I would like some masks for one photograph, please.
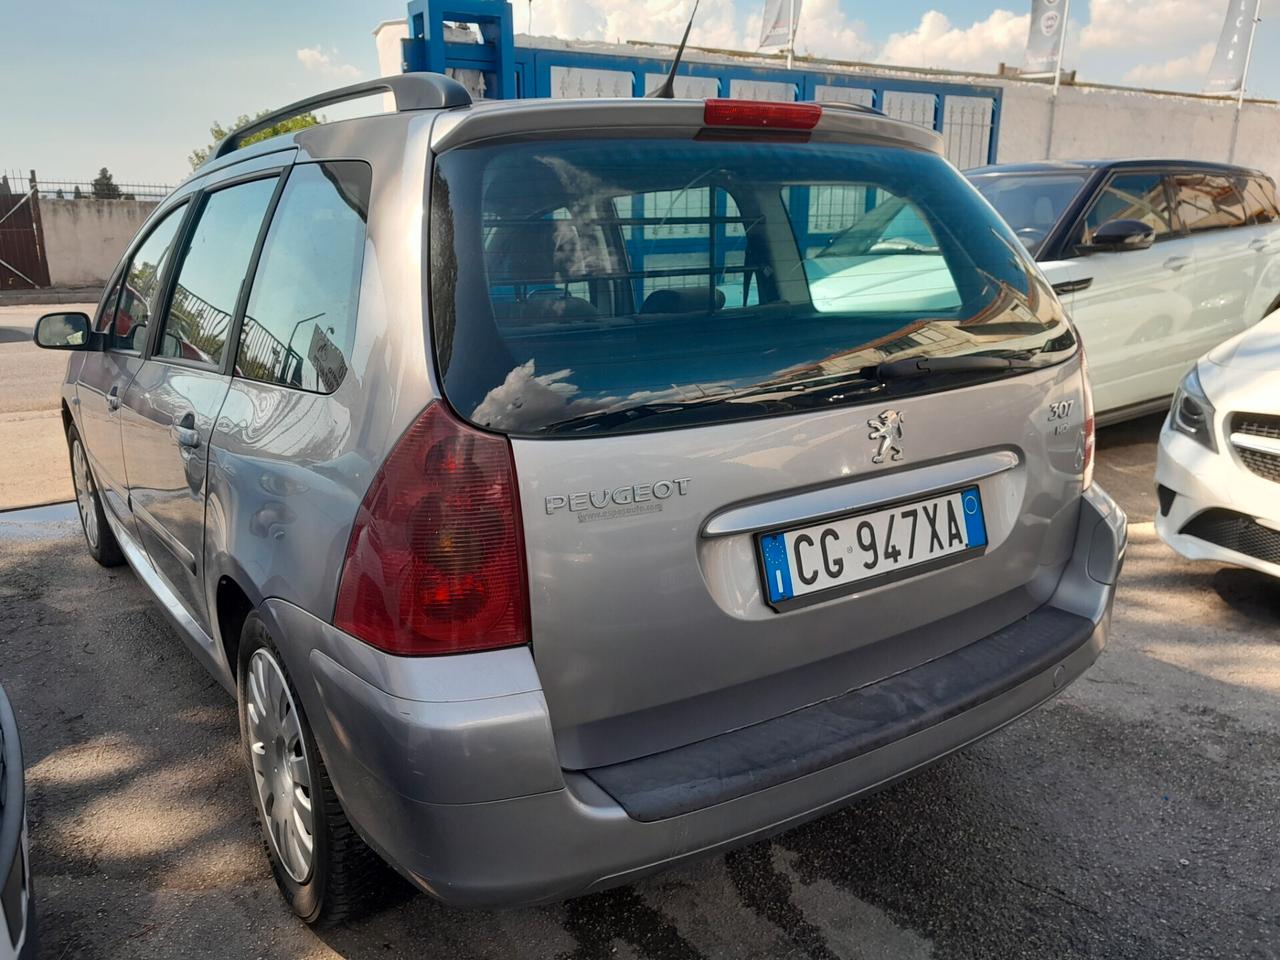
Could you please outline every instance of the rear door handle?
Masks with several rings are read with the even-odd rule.
[[[1187,266],[1191,262],[1191,258],[1187,256],[1170,256],[1163,264],[1164,268],[1176,272]]]
[[[200,438],[198,432],[192,428],[187,428],[179,427],[175,429],[175,434],[178,444],[184,448],[195,449],[200,446]]]
[[[117,411],[120,405],[119,387],[113,385],[106,398],[107,409],[111,412]]]
[[[200,446],[200,437],[198,432],[195,428],[195,419],[193,413],[187,412],[179,422],[174,425],[172,432],[178,444],[184,448],[195,449]]]

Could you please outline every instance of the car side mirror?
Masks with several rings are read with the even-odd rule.
[[[1154,239],[1154,229],[1142,221],[1130,219],[1118,219],[1103,223],[1094,233],[1091,244],[1082,245],[1083,250],[1090,252],[1117,252],[1146,249],[1152,246]]]
[[[35,343],[42,348],[60,350],[87,350],[93,348],[95,339],[91,329],[91,320],[86,314],[79,312],[45,314],[40,317],[36,324],[33,337]]]

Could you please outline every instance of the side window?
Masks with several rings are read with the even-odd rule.
[[[1172,234],[1172,220],[1163,176],[1156,173],[1120,174],[1113,178],[1094,203],[1086,218],[1081,243],[1090,243],[1097,228],[1110,221],[1120,219],[1139,220],[1152,227],[1157,240]]]
[[[238,349],[236,372],[241,377],[319,392],[333,392],[344,377],[353,344],[371,188],[371,168],[359,160],[297,165],[291,171],[266,239],[249,300]]]
[[[94,329],[96,333],[105,334],[110,333],[115,315],[123,280],[123,276],[112,285],[109,292],[103,301],[98,314],[94,322]]]
[[[954,277],[925,214],[913,202],[882,187],[866,185],[859,204],[847,204],[841,216],[829,223],[839,228],[818,252],[805,258],[804,267],[814,305],[819,312],[865,313],[916,313],[952,310],[959,307],[962,301]],[[803,207],[791,201],[787,206],[799,247],[813,249],[804,239]]]
[[[202,200],[198,218],[179,265],[173,296],[163,323],[157,356],[216,366],[221,364],[231,321],[262,221],[277,182],[275,177],[235,185],[209,194]]]
[[[1280,218],[1280,213],[1277,209],[1275,186],[1270,180],[1260,177],[1240,177],[1236,182],[1238,190],[1243,194],[1246,220],[1251,224],[1265,224],[1274,222]]]
[[[172,250],[177,232],[186,212],[186,205],[182,204],[165,216],[135,252],[119,284],[119,297],[109,297],[104,308],[111,313],[105,318],[100,317],[98,329],[105,332],[110,328],[112,349],[127,351],[140,351],[145,343],[147,326],[158,305],[161,277]]]
[[[692,186],[679,191],[659,191],[616,196],[613,210],[621,226],[632,278],[632,293],[641,313],[669,313],[740,308],[759,304],[759,291],[755,275],[757,266],[748,263],[748,225],[734,198],[725,188],[708,186]]]
[[[877,188],[866,188],[866,205],[861,211],[852,211],[843,219],[842,228],[830,240],[817,256],[836,257],[862,256],[890,252],[938,252],[937,240],[918,209],[906,199]]]
[[[1243,202],[1229,178],[1224,176],[1203,174],[1179,174],[1173,178],[1177,214],[1184,226],[1191,232],[1243,226],[1246,221]]]

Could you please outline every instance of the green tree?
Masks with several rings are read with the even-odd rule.
[[[96,178],[91,182],[94,199],[119,199],[121,195],[120,189],[115,183],[112,175],[107,168],[103,167]]]
[[[205,162],[219,143],[231,132],[266,116],[271,110],[265,110],[252,117],[245,115],[240,115],[228,130],[219,122],[215,122],[210,126],[211,143],[207,146],[196,149],[189,156],[189,161],[193,170]],[[240,145],[242,146],[315,125],[324,121],[313,113],[308,112],[282,121],[258,133],[246,137]]]
[[[83,194],[81,189],[79,185],[75,185],[73,195],[73,199],[78,200],[83,198]]]

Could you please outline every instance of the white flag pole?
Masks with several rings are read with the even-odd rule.
[[[1233,125],[1233,130],[1228,162],[1234,162],[1237,145],[1241,114],[1246,92],[1247,82],[1253,48],[1257,30],[1260,23],[1261,0],[1257,0],[1244,62]]]
[[[1063,55],[1065,48],[1065,43],[1069,22],[1070,0],[1064,0],[1064,5],[1054,72],[1053,85],[1049,113],[1045,160],[1052,159],[1052,149],[1056,116],[1056,110],[1059,94]]]
[[[796,21],[795,0],[790,0],[789,27],[789,40],[787,50],[787,69],[793,69],[794,61],[794,52],[796,32],[797,26]]]
[[[1063,56],[1065,48],[1065,43],[1069,22],[1070,0],[1065,0],[1064,4],[1062,24],[1055,64],[1053,95],[1056,101],[1059,90]]]

